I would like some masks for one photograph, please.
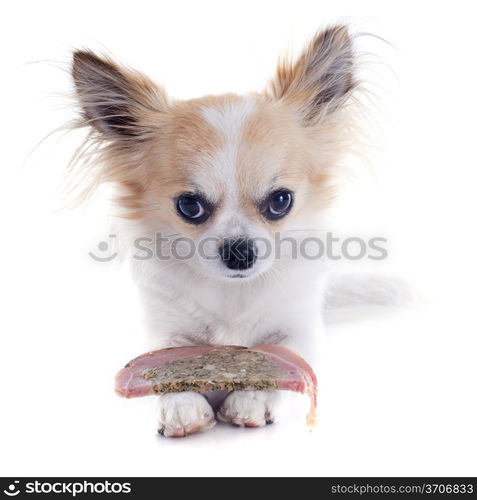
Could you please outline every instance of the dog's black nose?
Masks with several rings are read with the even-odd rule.
[[[256,246],[253,241],[247,238],[238,238],[236,239],[226,239],[221,247],[220,246],[219,253],[222,260],[227,267],[232,270],[245,270],[251,268],[255,263],[257,256]]]

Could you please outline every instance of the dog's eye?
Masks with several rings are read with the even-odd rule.
[[[192,194],[183,194],[176,198],[176,208],[179,215],[187,221],[193,224],[202,224],[210,215],[210,211],[207,203],[200,196]]]
[[[293,202],[293,193],[289,190],[285,189],[281,189],[271,193],[262,205],[262,214],[270,220],[276,220],[281,218],[285,216],[291,209]]]

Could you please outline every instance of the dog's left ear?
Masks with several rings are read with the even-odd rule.
[[[338,109],[347,101],[356,84],[353,73],[354,67],[354,57],[352,41],[346,26],[335,26],[318,33],[295,62],[284,61],[279,65],[276,77],[271,83],[271,92],[274,97],[295,106],[299,109],[304,125],[312,125],[319,116],[327,115]]]
[[[164,90],[140,73],[122,67],[109,58],[100,57],[90,51],[76,51],[73,55],[72,74],[76,91],[76,96],[83,110],[84,125],[88,125],[100,132],[102,137],[118,144],[129,144],[146,139],[157,126],[158,119],[167,106],[168,100]]]

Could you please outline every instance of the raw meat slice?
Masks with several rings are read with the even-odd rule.
[[[206,345],[163,349],[146,353],[130,361],[116,376],[116,393],[123,397],[130,398],[156,394],[189,391],[201,392],[223,390],[231,391],[238,390],[288,390],[308,394],[311,399],[311,407],[306,421],[310,426],[314,425],[316,410],[317,383],[315,374],[306,361],[289,349],[276,345],[261,345],[253,347]]]

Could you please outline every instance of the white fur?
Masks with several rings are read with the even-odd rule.
[[[370,274],[371,273],[353,275],[346,273],[333,273],[328,281],[325,299],[325,306],[329,312],[337,309],[341,310],[346,307],[360,306],[372,304],[377,305],[404,305],[414,303],[414,298],[408,284],[403,280],[394,276]]]
[[[321,314],[326,267],[321,263],[314,261],[280,261],[280,272],[274,272],[274,268],[250,281],[239,280],[219,281],[211,277],[207,278],[185,262],[165,263],[153,259],[145,261],[133,261],[133,269],[144,302],[151,338],[148,349],[201,344],[218,344],[251,346],[263,343],[280,343],[291,348],[313,363],[320,349],[323,330],[321,320]],[[274,417],[276,398],[266,398],[266,403],[251,392],[230,396],[225,401],[221,414],[222,419],[242,425],[252,422],[257,425],[264,425],[266,411]],[[160,428],[173,429],[181,426],[182,418],[179,406],[185,404],[188,417],[198,415],[197,405],[204,406],[204,401],[197,399],[197,394],[168,394],[166,404],[160,396],[161,413],[165,404],[175,409],[161,414]],[[197,425],[207,428],[209,420],[197,418],[191,426],[197,429]],[[257,405],[256,411],[249,410],[252,405]],[[167,429],[164,435],[173,435]]]
[[[231,209],[236,208],[237,201],[237,190],[236,179],[237,159],[244,125],[249,117],[254,113],[256,107],[253,98],[248,97],[240,100],[225,104],[221,107],[208,107],[203,110],[202,115],[209,124],[213,126],[216,130],[223,138],[225,143],[223,147],[215,152],[211,162],[214,166],[213,175],[220,177],[220,182],[218,184],[224,186],[226,195]]]
[[[192,182],[199,186],[203,185],[213,187],[206,191],[210,197],[221,196],[223,205],[212,227],[204,233],[202,237],[220,241],[224,238],[244,237],[270,241],[269,235],[260,224],[252,221],[243,215],[239,197],[237,182],[238,168],[238,159],[242,141],[242,133],[247,121],[254,113],[256,109],[254,97],[245,97],[236,101],[224,103],[219,107],[205,107],[202,113],[205,120],[213,127],[224,142],[223,146],[207,157],[208,168],[206,170],[208,177],[214,177],[214,182],[210,183],[203,179],[203,173],[192,173]],[[205,275],[210,276],[212,272],[219,278],[226,277],[230,271],[225,269],[220,261],[197,259],[199,266],[203,267]],[[261,273],[271,266],[271,259],[258,261],[253,267],[241,273],[247,276],[251,276]],[[212,192],[215,186],[220,188],[223,192],[217,193]],[[213,242],[212,247],[208,254],[216,252]]]
[[[229,394],[223,403],[218,414],[219,420],[243,427],[260,427],[274,422],[276,417],[275,409],[279,394],[275,391],[236,391]]]
[[[159,432],[167,437],[182,437],[192,433],[209,429],[215,425],[214,411],[205,398],[201,394],[190,392],[184,392],[186,393],[166,394],[159,398]]]

